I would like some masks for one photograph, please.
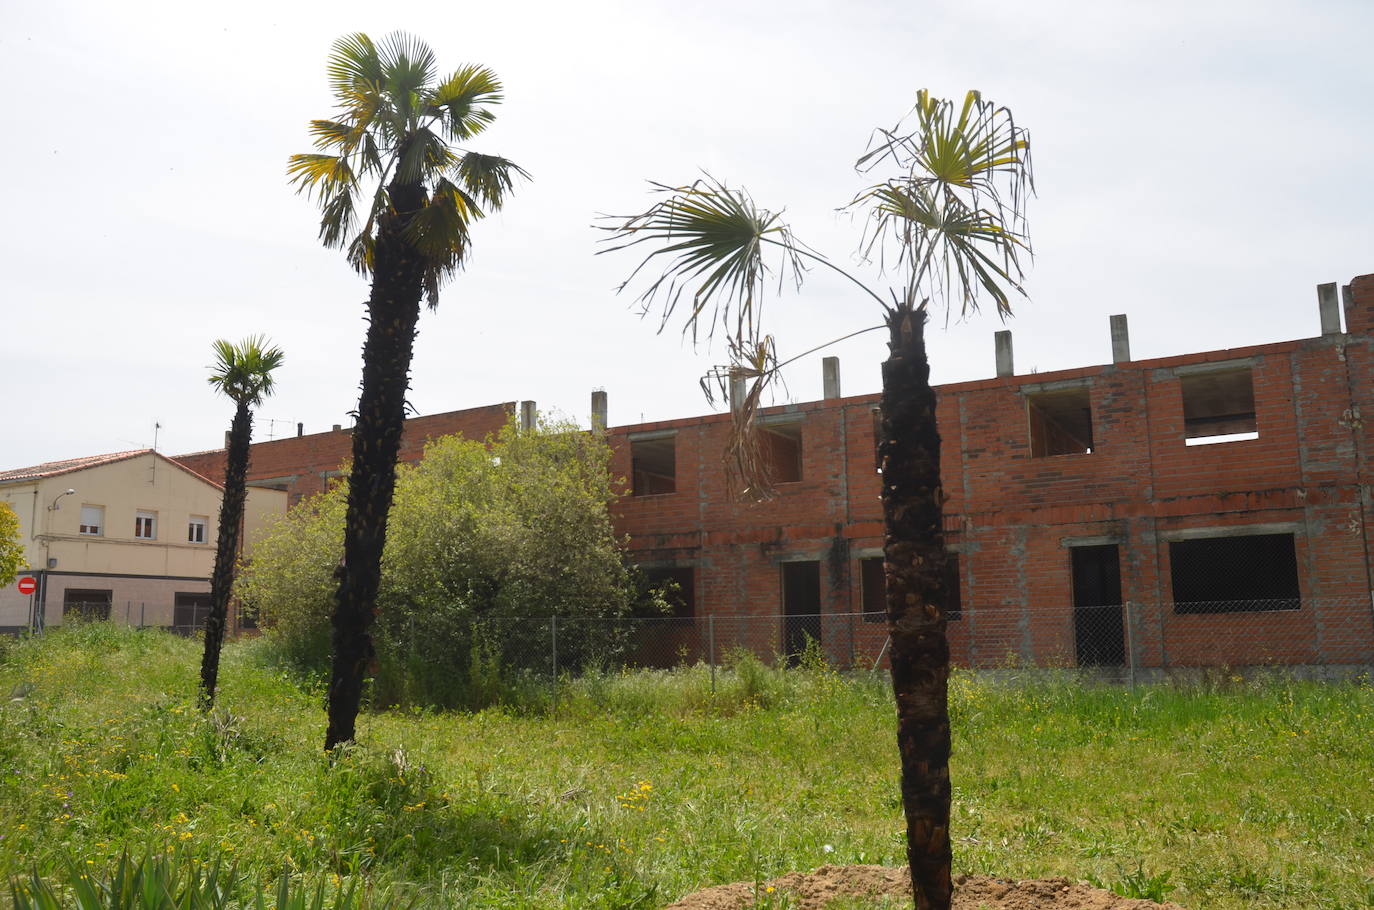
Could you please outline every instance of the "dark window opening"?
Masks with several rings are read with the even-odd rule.
[[[759,435],[761,455],[767,467],[767,475],[773,483],[790,483],[802,481],[802,439],[800,422],[772,425],[762,428]]]
[[[860,561],[861,595],[861,606],[865,621],[876,623],[886,622],[886,583],[884,571],[884,557],[867,557]],[[946,619],[950,621],[960,620],[962,616],[962,599],[959,554],[947,552],[944,578],[947,601],[945,607]]]
[[[1247,536],[1215,537],[1170,542],[1171,579],[1175,613],[1185,614],[1293,610],[1301,606],[1294,538],[1291,533]]]
[[[82,589],[73,589],[69,588],[64,590],[63,605],[63,621],[76,620],[106,620],[110,618],[112,602],[112,590]]]
[[[204,628],[210,611],[211,597],[210,593],[175,593],[174,598],[172,630],[181,634],[187,634]]]
[[[1085,386],[1032,393],[1026,395],[1029,423],[1030,445],[1032,458],[1092,453],[1094,446],[1089,387]]]
[[[632,480],[632,496],[639,496],[663,494],[676,492],[675,437],[640,440],[631,440]]]
[[[1240,369],[1180,376],[1181,382],[1186,445],[1194,445],[1234,441],[1257,438],[1258,434],[1254,399],[1252,370],[1248,367]]]
[[[883,436],[882,431],[882,416],[880,408],[873,408],[871,413],[872,417],[874,444],[874,456],[875,470],[878,474],[882,472],[882,464],[881,445]]]
[[[806,649],[809,640],[821,644],[820,561],[796,561],[782,563],[782,591],[784,611],[784,621],[782,650],[791,663]]]
[[[1074,617],[1077,666],[1114,666],[1125,664],[1125,630],[1123,621],[1119,554],[1117,544],[1072,547],[1071,553]]]
[[[646,568],[645,575],[651,588],[658,590],[673,609],[670,615],[677,618],[689,618],[695,615],[695,570],[690,567]]]

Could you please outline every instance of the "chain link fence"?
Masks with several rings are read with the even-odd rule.
[[[1084,670],[1100,677],[1133,681],[1187,674],[1209,668],[1276,667],[1311,676],[1349,676],[1374,672],[1374,596],[1324,598],[1124,604],[1086,607],[1019,604],[966,606],[946,625],[953,665],[980,669],[1051,668]],[[744,651],[774,666],[797,663],[808,650],[839,670],[875,670],[885,667],[889,643],[886,616],[881,613],[822,613],[805,615],[708,616],[600,619],[555,617],[472,620],[466,636],[503,665],[548,676],[575,674],[587,667],[664,669],[701,664],[719,668]],[[437,668],[452,660],[455,646],[413,624],[395,636],[394,647],[405,656]]]

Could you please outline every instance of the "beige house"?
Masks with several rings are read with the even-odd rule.
[[[76,615],[131,624],[191,629],[203,624],[209,601],[209,580],[214,564],[222,486],[149,449],[144,449],[54,462],[0,473],[0,498],[17,512],[29,567],[20,577],[33,577],[37,590],[31,595],[21,594],[17,583],[0,590],[0,631],[59,623]],[[286,511],[285,492],[249,487],[244,520],[244,553],[248,553],[268,521]]]

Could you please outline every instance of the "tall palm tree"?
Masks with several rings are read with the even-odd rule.
[[[502,101],[502,86],[490,68],[466,65],[439,79],[432,50],[415,37],[395,32],[376,44],[361,32],[337,40],[326,67],[338,106],[335,120],[312,120],[310,130],[318,153],[292,155],[287,169],[295,188],[317,200],[322,213],[319,236],[327,247],[343,249],[356,271],[372,278],[360,397],[354,431],[345,542],[333,621],[333,655],[325,749],[353,739],[364,677],[373,655],[370,633],[403,423],[413,346],[422,296],[434,309],[441,285],[467,262],[471,223],[500,208],[522,169],[508,160],[461,148],[495,119],[490,108]]]
[[[908,853],[916,908],[948,910],[951,894],[948,671],[943,503],[935,393],[929,379],[924,330],[932,305],[965,314],[990,298],[1000,315],[1009,315],[1011,293],[1022,294],[1020,255],[1029,252],[1023,206],[1030,183],[1029,139],[1007,110],[970,91],[960,106],[933,98],[919,91],[913,125],[875,131],[876,140],[856,165],[865,175],[881,169],[890,175],[862,191],[850,205],[869,216],[861,250],[880,256],[898,281],[884,297],[795,238],[777,214],[758,208],[747,193],[708,177],[684,187],[657,186],[666,198],[639,215],[614,220],[611,250],[646,244],[649,251],[626,284],[660,256],[667,264],[639,296],[645,312],[657,308],[664,326],[686,300],[685,325],[693,331],[722,329],[728,338],[733,363],[717,376],[750,382],[741,406],[736,408],[729,466],[745,492],[765,492],[768,486],[748,443],[760,391],[779,371],[773,338],[761,330],[766,275],[773,270],[800,283],[804,264],[815,263],[843,274],[877,304],[883,324],[888,333],[889,356],[883,365],[880,436],[886,593]]]
[[[227,443],[224,491],[218,522],[216,557],[211,582],[211,605],[206,624],[200,690],[202,705],[208,709],[213,704],[216,691],[220,655],[225,631],[228,605],[239,546],[239,533],[246,495],[246,473],[249,465],[252,430],[252,409],[259,406],[264,398],[272,393],[274,385],[273,372],[282,364],[283,352],[269,343],[264,336],[251,336],[236,344],[223,339],[213,342],[215,363],[208,381],[213,388],[235,402],[236,407]]]

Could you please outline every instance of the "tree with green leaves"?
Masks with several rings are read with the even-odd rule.
[[[463,148],[495,119],[491,108],[502,100],[502,86],[490,68],[468,65],[440,78],[431,48],[413,36],[395,32],[376,44],[361,32],[335,41],[326,67],[337,105],[336,119],[311,121],[310,131],[318,153],[291,155],[287,173],[298,190],[317,200],[322,214],[319,237],[327,247],[343,249],[357,273],[371,278],[361,389],[354,430],[345,539],[332,624],[334,654],[328,698],[326,749],[353,740],[364,678],[374,655],[370,636],[405,412],[414,339],[422,298],[436,308],[441,285],[466,263],[470,250],[470,225],[501,206],[524,170],[506,159]]]
[[[884,296],[795,238],[778,214],[757,207],[748,194],[709,177],[683,187],[657,186],[666,198],[639,215],[613,219],[611,250],[645,245],[649,250],[626,284],[657,261],[667,264],[639,295],[645,312],[658,308],[665,326],[687,297],[686,328],[725,331],[733,362],[715,373],[722,385],[745,380],[746,393],[734,412],[735,428],[726,461],[740,491],[757,496],[767,494],[766,462],[757,456],[753,419],[763,389],[779,370],[774,338],[760,329],[766,277],[771,270],[800,284],[807,263],[832,269],[859,286],[881,314],[888,335],[889,355],[884,363],[879,447],[885,529],[884,562],[892,681],[896,697],[902,792],[915,907],[948,910],[951,897],[950,809],[946,560],[935,391],[930,382],[924,330],[933,307],[966,315],[990,299],[1000,316],[1010,315],[1011,294],[1023,294],[1021,256],[1030,252],[1023,207],[1031,182],[1028,136],[1008,111],[969,92],[960,106],[920,91],[911,121],[875,131],[875,140],[855,165],[862,174],[882,177],[855,196],[849,207],[867,216],[860,248],[868,258],[879,258],[896,280]]]
[[[246,476],[249,465],[252,430],[252,412],[274,389],[273,372],[282,364],[284,354],[263,336],[250,336],[237,344],[221,339],[213,343],[215,362],[207,382],[217,391],[235,403],[235,411],[227,441],[223,497],[218,522],[216,557],[211,580],[211,603],[205,630],[205,645],[201,670],[200,694],[202,705],[207,709],[213,705],[216,692],[220,657],[227,621],[227,609],[233,583],[235,563],[238,557],[240,530],[246,496]]]
[[[14,582],[20,570],[26,568],[27,564],[24,555],[24,547],[20,540],[20,526],[18,516],[8,503],[0,502],[0,587],[5,587]]]

